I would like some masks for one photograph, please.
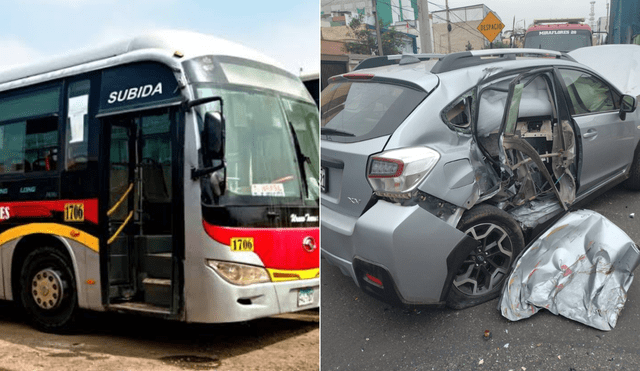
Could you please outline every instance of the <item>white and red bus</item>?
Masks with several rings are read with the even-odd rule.
[[[319,306],[318,109],[300,79],[261,54],[231,42],[195,33],[168,31],[147,35],[0,73],[0,299],[18,302],[39,329],[54,331],[71,325],[79,309],[138,312],[182,321],[207,323],[241,321]]]
[[[584,24],[584,18],[567,18],[565,19],[542,19],[534,20],[534,25],[529,28],[525,35],[524,48],[545,49],[566,52],[579,48],[592,45],[592,29],[586,24]]]

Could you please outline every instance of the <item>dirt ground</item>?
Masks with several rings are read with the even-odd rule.
[[[263,370],[319,370],[319,342],[318,311],[309,311],[277,318],[267,318],[243,323],[216,325],[186,324],[121,314],[86,313],[82,316],[76,333],[65,335],[47,334],[35,330],[26,323],[11,305],[2,302],[0,306],[0,371],[23,371],[45,370],[49,371],[96,370],[106,371],[143,370]]]

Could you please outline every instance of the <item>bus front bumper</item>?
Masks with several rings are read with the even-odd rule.
[[[319,278],[278,282],[263,283],[244,286],[234,285],[226,281],[210,268],[204,270],[206,278],[199,283],[208,287],[200,288],[200,293],[205,293],[206,300],[187,301],[186,321],[203,323],[232,322],[245,321],[280,314],[310,309],[318,308],[320,299],[319,290]]]

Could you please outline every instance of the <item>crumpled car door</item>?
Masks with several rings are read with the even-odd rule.
[[[511,81],[500,131],[499,157],[503,174],[501,178],[510,180],[509,186],[515,194],[511,201],[516,206],[535,199],[544,193],[553,193],[565,210],[572,204],[576,195],[575,167],[576,160],[576,138],[571,118],[564,109],[559,110],[559,89],[555,75],[554,69],[550,67],[532,70],[521,74]],[[540,92],[547,96],[540,99],[540,94],[530,94],[531,91]]]

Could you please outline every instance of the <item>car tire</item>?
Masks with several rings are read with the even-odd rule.
[[[447,299],[447,306],[456,309],[461,309],[477,305],[497,297],[500,293],[515,259],[524,247],[524,239],[522,231],[517,222],[506,212],[493,206],[483,204],[475,207],[465,213],[458,224],[457,228],[477,241],[476,245],[460,264],[458,269],[454,275]]]
[[[629,171],[629,178],[622,183],[624,188],[635,191],[640,191],[640,143],[634,152],[634,158]]]
[[[67,255],[58,249],[51,247],[40,247],[31,252],[25,259],[20,276],[20,300],[30,322],[38,329],[47,332],[64,332],[71,329],[78,310],[76,282],[71,263]]]

